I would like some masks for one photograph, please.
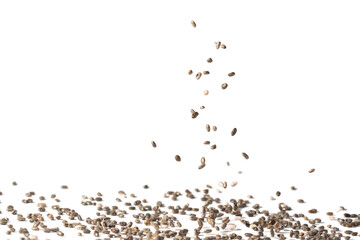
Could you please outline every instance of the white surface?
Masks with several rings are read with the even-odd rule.
[[[0,189],[5,194],[0,197],[0,209],[4,212],[7,203],[16,202],[20,206],[26,192],[35,191],[37,195],[57,193],[71,205],[79,206],[82,194],[94,195],[99,191],[108,193],[108,199],[114,199],[120,189],[142,193],[147,197],[162,198],[162,193],[168,190],[202,187],[208,183],[216,187],[218,181],[239,181],[237,188],[226,190],[225,195],[237,198],[252,194],[264,205],[278,205],[268,200],[278,190],[282,191],[281,201],[289,202],[302,197],[308,202],[304,210],[315,207],[322,211],[335,211],[341,204],[352,212],[359,212],[358,196],[360,117],[359,113],[360,15],[360,3],[356,1],[181,1],[71,1],[1,1],[0,6]],[[197,81],[186,73],[190,68],[195,72],[207,70],[211,73]],[[214,151],[201,143],[207,139],[219,147]],[[205,123],[218,126],[218,131],[206,133]],[[197,169],[202,156],[206,156],[207,166],[202,170]],[[215,50],[214,42],[221,40],[228,48]],[[197,119],[190,119],[190,108],[198,110],[200,114]],[[229,136],[233,126],[239,130],[235,137]],[[69,184],[69,192],[59,189],[61,184]],[[182,157],[181,164],[173,160],[176,153]],[[225,91],[219,88],[224,81],[230,85]],[[242,159],[242,151],[249,154],[250,160]],[[141,188],[145,183],[151,187],[146,193]],[[300,189],[294,193],[289,190],[293,184]],[[233,78],[226,77],[231,70],[237,73]],[[190,20],[197,22],[197,28],[191,28]],[[158,148],[152,149],[151,140],[156,141]],[[11,186],[11,181],[17,181],[19,186],[15,188]],[[316,168],[315,174],[308,174],[309,168]],[[202,95],[204,88],[209,90],[209,96]],[[209,56],[214,61],[210,64],[205,61]],[[295,203],[293,208],[302,209]],[[200,110],[202,104],[207,108]]]

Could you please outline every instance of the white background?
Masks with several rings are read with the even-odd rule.
[[[251,194],[264,205],[278,205],[268,199],[279,189],[282,193],[279,201],[294,202],[293,208],[301,209],[296,202],[296,198],[304,198],[307,204],[303,211],[316,207],[322,212],[335,211],[341,204],[353,212],[359,212],[359,116],[360,5],[358,1],[95,1],[0,1],[0,189],[4,194],[0,199],[0,209],[5,213],[6,204],[20,205],[26,191],[36,191],[38,196],[56,193],[70,204],[79,205],[82,194],[108,193],[108,199],[114,199],[118,190],[123,189],[160,200],[164,191],[203,188],[206,183],[216,186],[218,181],[239,181],[237,188],[225,190],[224,196],[239,198]],[[186,74],[190,68],[195,72],[207,70],[211,73],[198,80]],[[206,133],[205,123],[218,126],[218,131]],[[215,151],[202,144],[207,139],[219,147]],[[227,45],[227,49],[215,49],[214,42],[219,40]],[[201,170],[197,169],[202,156],[206,156],[207,166]],[[199,118],[191,119],[190,108],[200,111]],[[247,152],[251,159],[245,161],[240,152]],[[231,137],[230,132],[235,127],[239,130],[235,137]],[[225,91],[220,87],[225,81],[230,85]],[[67,192],[59,188],[66,183],[70,188]],[[174,160],[175,154],[181,155],[182,163]],[[289,191],[292,184],[299,188],[297,192]],[[237,74],[231,78],[226,75],[233,70]],[[144,184],[151,186],[148,191],[141,190]],[[197,28],[191,27],[190,20],[197,22]],[[150,143],[153,139],[158,146],[155,150]],[[209,90],[209,96],[202,95],[204,88]],[[317,169],[312,175],[307,172],[310,168]],[[210,64],[205,61],[209,56],[214,61]],[[19,182],[17,187],[10,186],[13,181]]]

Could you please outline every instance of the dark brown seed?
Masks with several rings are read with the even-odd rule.
[[[242,156],[246,159],[249,159],[249,156],[244,152],[242,152]]]
[[[210,125],[209,124],[205,124],[207,125],[205,126],[208,133],[209,131],[210,133]]]
[[[211,127],[213,128],[213,131],[217,131],[217,127],[215,126]]]
[[[316,170],[313,168],[309,170],[309,173],[312,173]]]
[[[144,189],[148,189],[150,187],[148,185],[144,185],[143,187]]]
[[[237,129],[235,127],[231,132],[231,136],[233,136],[237,133]]]
[[[15,181],[11,184],[14,186],[17,186],[17,183]]]
[[[281,194],[281,192],[279,191],[278,192],[277,190],[276,195],[278,198]]]
[[[210,147],[212,150],[213,150],[217,148],[216,144],[215,144]]]
[[[210,141],[205,141],[204,144],[206,145],[210,144]]]
[[[208,58],[207,61],[208,63],[212,63],[213,62],[212,58]]]
[[[204,164],[201,164],[201,166],[200,164],[198,168],[199,170],[205,167],[207,165]]]
[[[230,77],[235,76],[235,72],[231,72],[227,75]]]
[[[215,42],[216,49],[219,49],[221,45],[221,42],[219,41],[217,42]]]
[[[196,25],[196,24],[192,19],[191,24],[195,29]]]
[[[223,83],[221,86],[221,88],[225,90],[228,86],[228,84],[227,83]]]
[[[306,202],[302,199],[298,199],[297,202],[300,203],[304,203]]]
[[[176,155],[175,158],[176,161],[180,162],[181,160],[180,156],[178,155]]]
[[[201,78],[202,74],[203,73],[199,72],[196,74],[196,79],[199,80]]]
[[[62,184],[61,189],[68,189],[68,186],[67,185],[63,185]]]
[[[157,147],[156,143],[153,141],[151,141],[152,146],[155,148]]]
[[[188,75],[192,75],[193,71],[192,70],[188,70]]]
[[[225,44],[221,44],[221,48],[226,49],[226,45]]]
[[[191,114],[193,119],[195,119],[199,114],[199,113],[192,109],[191,110]]]
[[[206,75],[210,74],[210,72],[208,71],[203,71],[203,74]]]
[[[333,212],[327,212],[326,215],[331,216],[333,215]]]
[[[312,214],[317,213],[317,209],[310,209],[308,212]]]
[[[292,186],[291,189],[292,190],[294,191],[298,189],[294,186]]]

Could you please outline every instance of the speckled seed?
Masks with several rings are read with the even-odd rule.
[[[229,73],[228,74],[229,77],[235,76],[235,72],[231,72]]]
[[[191,24],[195,29],[196,25],[196,24],[192,19]]]
[[[210,132],[210,125],[208,124],[207,123],[205,127],[207,132]]]
[[[216,49],[219,49],[221,45],[221,42],[219,41],[217,42],[215,42]]]
[[[316,170],[313,168],[309,170],[309,173],[312,173]]]
[[[204,91],[204,95],[208,95],[209,93],[209,92],[206,88]]]
[[[151,141],[152,146],[155,148],[157,147],[156,143],[153,141]]]
[[[192,75],[193,71],[192,70],[188,70],[188,75]]]
[[[227,83],[223,83],[221,86],[221,88],[225,90],[228,86],[228,84]]]
[[[178,155],[176,155],[175,158],[176,161],[180,162],[181,161],[181,157]]]
[[[235,127],[231,132],[231,136],[233,136],[237,133],[237,129]]]
[[[245,159],[249,159],[249,156],[244,152],[243,151],[242,155]]]
[[[212,63],[213,62],[212,58],[208,58],[207,61],[208,63]]]
[[[203,73],[199,72],[196,74],[196,79],[199,80],[201,78],[202,74]]]

